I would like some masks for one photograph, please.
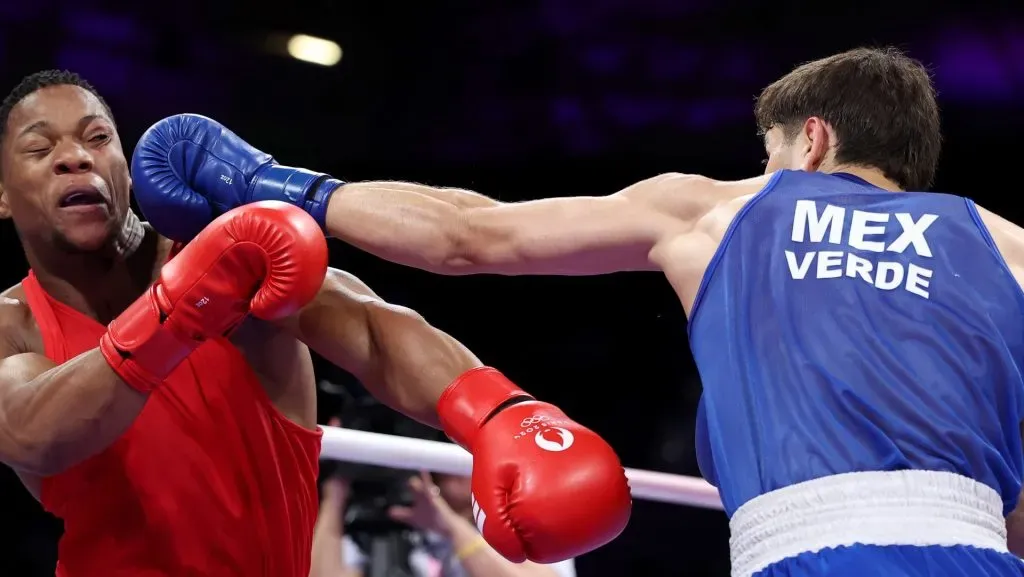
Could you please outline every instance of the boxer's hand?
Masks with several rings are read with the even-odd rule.
[[[624,470],[614,450],[595,433],[567,418],[562,411],[550,404],[535,401],[494,369],[485,367],[468,371],[447,388],[438,402],[438,413],[446,434],[474,455],[472,485],[475,521],[483,536],[494,549],[513,562],[528,560],[540,563],[554,563],[586,553],[609,542],[622,532],[630,516],[631,496]],[[512,400],[529,399],[506,406]]]
[[[121,315],[112,321],[100,342],[100,349],[107,361],[126,383],[145,392],[154,388],[205,339],[229,334],[250,312],[256,317],[271,320],[284,317],[298,310],[316,295],[325,277],[328,259],[326,241],[314,221],[302,211],[283,203],[268,201],[253,204],[233,210],[216,219],[162,268],[155,283]]]
[[[241,205],[263,200],[279,200],[304,209],[324,230],[329,197],[343,183],[324,174],[278,165],[271,156],[254,148],[218,122],[200,115],[182,114],[163,119],[152,126],[140,138],[132,157],[133,191],[143,214],[159,233],[178,241],[189,241],[215,217]]]

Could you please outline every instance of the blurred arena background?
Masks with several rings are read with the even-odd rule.
[[[763,152],[751,114],[754,98],[763,86],[801,62],[860,45],[895,44],[932,66],[940,96],[946,140],[936,190],[962,194],[1021,223],[1020,185],[1010,173],[1019,166],[1024,128],[1024,7],[1017,1],[978,3],[914,0],[814,3],[791,0],[522,0],[518,2],[301,0],[251,3],[236,0],[116,1],[1,0],[0,5],[0,88],[5,94],[22,76],[43,68],[69,68],[88,78],[111,103],[128,154],[144,129],[164,116],[191,111],[215,117],[282,162],[327,171],[342,179],[405,179],[472,188],[507,201],[558,195],[610,193],[631,182],[665,171],[697,172],[720,178],[740,178],[760,172]],[[386,298],[415,308],[528,389],[596,430],[617,447],[627,466],[698,476],[693,449],[693,418],[701,386],[689,355],[683,311],[664,279],[655,274],[626,274],[595,278],[444,278],[388,264],[335,242],[331,264],[354,271]],[[576,561],[579,576],[728,576],[728,522],[719,512],[637,502],[631,526],[618,541]],[[10,537],[0,544],[0,577],[52,575],[59,523],[43,513],[6,468],[0,476],[0,520]],[[2,223],[4,287],[19,281],[27,271],[12,226]],[[354,387],[350,378],[324,368],[321,377]],[[337,411],[337,399],[323,395],[323,419]],[[297,33],[327,39],[332,46],[292,39]]]

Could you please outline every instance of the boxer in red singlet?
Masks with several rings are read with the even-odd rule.
[[[282,226],[251,214],[236,216],[224,226],[210,227],[165,267],[172,245],[145,227],[128,209],[129,174],[110,112],[87,85],[72,77],[54,76],[26,85],[3,104],[0,216],[13,219],[32,269],[23,282],[7,290],[0,305],[0,454],[44,506],[66,523],[57,574],[70,576],[231,575],[246,567],[251,575],[304,576],[308,566],[309,528],[315,519],[319,439],[310,403],[274,408],[275,399],[288,397],[297,379],[278,379],[279,388],[266,390],[242,354],[219,335],[245,318],[246,310],[225,299],[225,291],[252,296],[254,280],[275,274],[288,238],[266,234],[265,226]],[[292,313],[318,293],[326,270],[327,249],[316,223],[299,210],[284,206],[305,220],[308,247],[300,244],[269,299],[288,300],[288,283],[307,285],[283,313]],[[234,258],[206,267],[202,259],[236,241]],[[251,252],[254,245],[276,253],[270,260]],[[297,366],[296,377],[310,379],[309,366]],[[250,238],[238,237],[236,227],[250,226]],[[176,308],[165,306],[171,296]]]
[[[32,271],[0,301],[0,460],[14,467],[28,489],[65,524],[56,573],[63,577],[237,576],[307,577],[318,501],[316,482],[321,433],[315,422],[316,391],[307,344],[358,378],[382,401],[412,417],[443,429],[477,456],[474,487],[492,520],[477,519],[485,538],[507,557],[547,562],[572,557],[607,542],[622,530],[630,512],[629,492],[621,465],[609,445],[550,405],[538,402],[412,311],[384,303],[354,276],[327,268],[323,233],[305,213],[279,202],[262,202],[233,210],[212,221],[170,261],[173,245],[129,210],[131,179],[110,109],[88,83],[70,72],[47,71],[27,77],[0,105],[0,217],[13,219]],[[551,451],[516,432],[527,417],[563,430],[574,450]],[[564,476],[567,458],[582,474]]]

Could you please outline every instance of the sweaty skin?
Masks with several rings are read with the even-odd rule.
[[[595,275],[623,271],[663,271],[689,316],[706,270],[735,215],[769,181],[771,173],[783,169],[851,173],[883,189],[897,192],[901,189],[877,169],[837,164],[834,160],[835,132],[822,119],[811,117],[796,138],[787,141],[778,126],[766,133],[765,146],[768,157],[765,176],[727,183],[696,175],[664,174],[643,180],[611,195],[543,199],[518,203],[502,203],[470,191],[396,182],[356,182],[343,185],[331,198],[328,210],[328,230],[335,237],[382,258],[440,274],[455,275],[486,273],[509,275]],[[1024,229],[979,206],[980,215],[1019,284],[1024,285]],[[1008,520],[1011,551],[1024,555],[1024,499]]]
[[[14,218],[29,261],[44,289],[56,299],[104,324],[113,319],[145,290],[169,255],[173,244],[138,221],[129,211],[130,176],[116,129],[105,106],[91,93],[75,86],[61,85],[40,89],[13,107],[4,136],[0,217]],[[460,374],[482,363],[466,348],[410,310],[385,303],[353,275],[331,269],[317,298],[290,318],[272,324],[250,318],[231,338],[254,368],[274,406],[290,420],[309,429],[316,429],[316,390],[309,347],[357,377],[383,402],[421,422],[437,427],[436,402],[445,388]],[[146,397],[120,381],[95,349],[59,366],[46,359],[41,336],[20,284],[6,290],[0,303],[0,459],[15,468],[26,487],[39,499],[41,476],[55,474],[104,449],[121,435],[142,408]],[[107,200],[102,206],[81,210],[62,210],[57,202],[70,185],[94,187]]]

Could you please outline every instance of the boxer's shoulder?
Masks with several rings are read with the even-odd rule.
[[[735,181],[723,181],[696,174],[674,173],[665,173],[636,183],[621,193],[625,196],[652,205],[660,211],[689,219],[699,218],[724,205],[743,204],[765,187],[771,179],[771,175],[763,175],[753,178]]]
[[[0,359],[24,353],[36,353],[43,354],[43,346],[38,327],[26,300],[23,288],[20,283],[0,293]],[[15,471],[25,487],[36,500],[40,500],[41,490],[41,478],[21,471]]]
[[[0,293],[0,355],[5,356],[30,352],[42,353],[42,341],[37,324],[25,297],[23,287],[18,284]]]

